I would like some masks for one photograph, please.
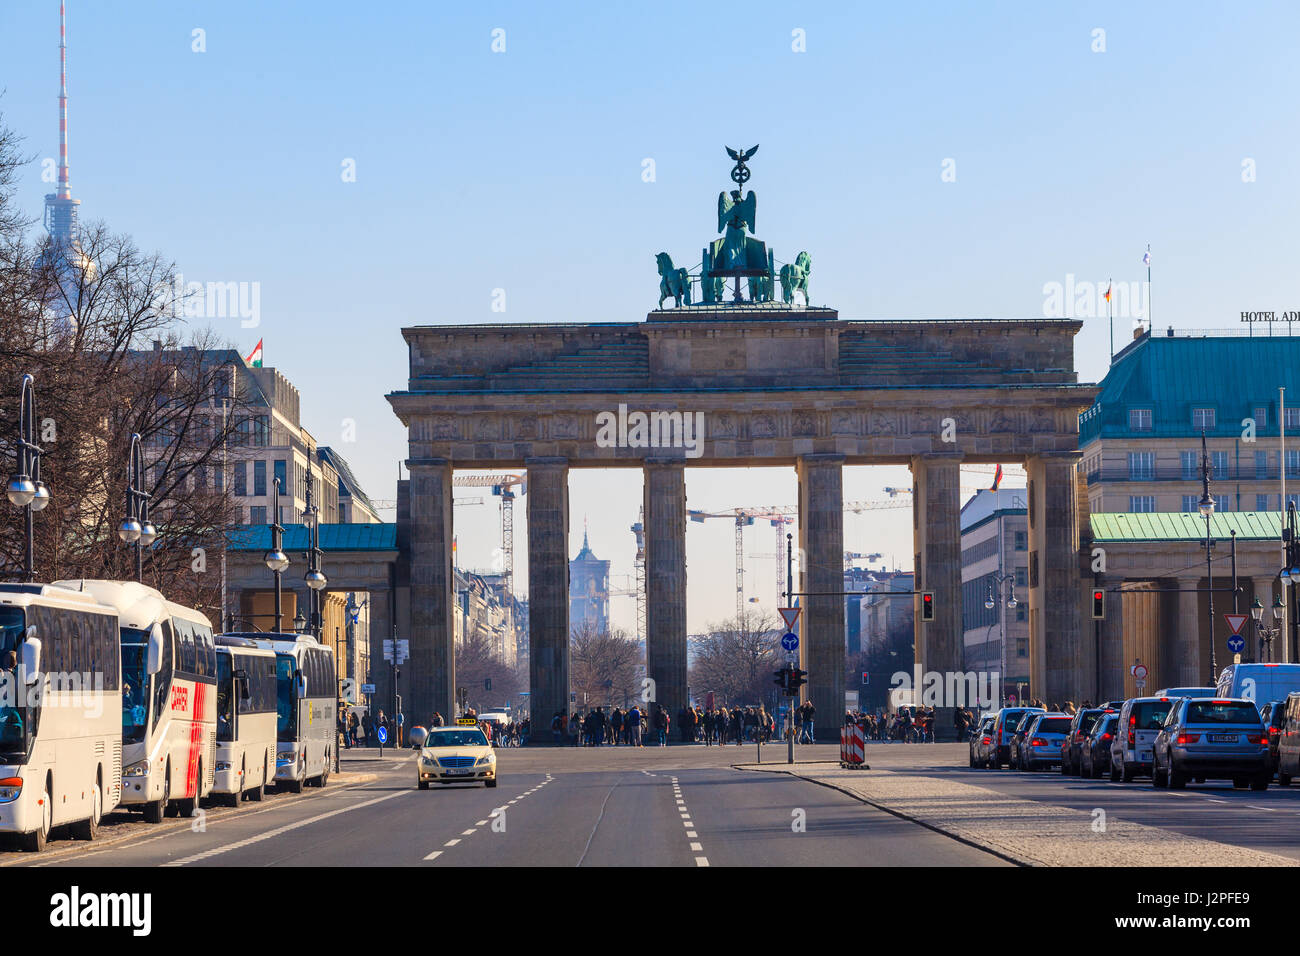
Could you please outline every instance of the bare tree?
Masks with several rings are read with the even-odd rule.
[[[571,630],[571,688],[581,701],[585,699],[590,706],[603,705],[628,705],[639,696],[644,669],[641,648],[622,629],[602,630],[593,621],[587,620]]]
[[[780,665],[779,640],[781,631],[771,617],[757,612],[747,612],[740,617],[710,625],[706,633],[691,639],[693,663],[691,669],[691,685],[698,700],[712,690],[719,705],[727,706],[756,704],[765,701],[773,689],[772,674]]]
[[[521,690],[527,689],[527,672],[517,667],[511,668],[494,650],[486,633],[474,628],[455,649],[455,672],[458,685],[466,688],[470,706],[479,712],[498,706],[504,702],[513,701]],[[492,682],[491,691],[485,689],[488,679]]]

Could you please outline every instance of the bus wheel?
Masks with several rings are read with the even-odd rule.
[[[160,799],[146,804],[144,808],[144,817],[146,821],[152,824],[162,823],[164,816],[168,815],[170,790],[170,767],[168,763],[164,778],[164,793]]]
[[[199,806],[200,799],[198,793],[203,777],[203,767],[200,759],[197,766],[197,774],[195,782],[196,793],[194,797],[189,797],[176,801],[177,811],[180,816],[188,818],[193,816],[196,810]]]
[[[29,852],[42,852],[46,847],[52,824],[52,801],[49,782],[47,782],[43,793],[41,822],[37,830],[24,835],[23,842],[24,849]]]
[[[89,841],[93,841],[98,834],[102,807],[102,800],[100,787],[97,780],[92,790],[92,801],[91,816],[86,820],[75,823],[71,828],[74,838]]]

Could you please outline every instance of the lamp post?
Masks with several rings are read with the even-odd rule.
[[[1275,597],[1270,611],[1270,615],[1266,620],[1263,607],[1257,595],[1251,608],[1251,615],[1255,623],[1256,632],[1259,640],[1260,656],[1265,663],[1271,662],[1271,647],[1273,640],[1277,638],[1281,631],[1284,606],[1279,597]]]
[[[1214,637],[1214,620],[1212,554],[1214,543],[1211,537],[1211,518],[1215,509],[1215,503],[1209,492],[1210,463],[1209,463],[1205,432],[1203,428],[1202,433],[1202,468],[1203,494],[1198,504],[1198,510],[1205,519],[1206,532],[1205,547],[1207,558],[1207,592],[1210,650],[1210,665],[1211,671],[1209,684],[1213,686],[1217,681],[1217,661]]]
[[[320,639],[322,623],[321,616],[322,591],[327,585],[327,579],[321,568],[321,561],[323,554],[319,546],[319,507],[314,503],[313,488],[314,482],[309,459],[306,477],[304,520],[307,525],[309,534],[308,569],[304,577],[309,589],[309,611],[308,630],[315,638]]]
[[[289,565],[289,559],[283,550],[283,528],[279,522],[279,505],[278,500],[280,488],[279,477],[273,479],[272,502],[272,546],[263,559],[268,569],[272,571],[275,583],[274,600],[274,631],[279,633],[282,629],[282,573]]]
[[[126,503],[126,515],[119,526],[118,533],[124,543],[135,546],[136,576],[138,582],[143,583],[143,550],[150,547],[157,537],[157,531],[149,516],[149,505],[150,495],[144,487],[145,475],[142,440],[139,433],[131,433],[128,457]]]
[[[25,558],[23,580],[31,583],[34,579],[34,532],[33,513],[44,509],[50,500],[49,490],[40,477],[40,460],[43,449],[36,443],[36,420],[34,380],[30,374],[23,374],[20,386],[19,428],[16,444],[16,471],[7,484],[7,496],[12,505],[23,509],[25,526]]]
[[[1000,597],[1003,590],[1003,584],[1009,581],[1014,581],[1014,573],[1003,573],[1000,568],[991,574],[989,585],[988,594],[984,604],[985,610],[993,610],[999,602],[995,598],[995,585]],[[989,657],[988,647],[991,642],[991,634],[993,627],[1001,624],[1001,631],[1002,659],[1005,660],[1007,633],[1005,613],[999,613],[986,632],[985,648],[982,656],[986,665]],[[1014,593],[1015,586],[1012,582],[1006,602],[1005,607],[1009,609],[1014,609],[1019,605]]]
[[[307,622],[303,615],[300,606],[296,611],[293,621],[294,632],[300,634],[305,633]]]
[[[1285,564],[1279,573],[1279,579],[1283,587],[1290,586],[1290,612],[1288,616],[1291,625],[1290,652],[1289,658],[1293,661],[1300,660],[1300,619],[1296,614],[1296,588],[1300,583],[1300,541],[1297,541],[1297,515],[1295,502],[1287,500],[1287,521],[1283,531],[1283,539]]]

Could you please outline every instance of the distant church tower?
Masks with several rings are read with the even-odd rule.
[[[599,632],[609,631],[609,575],[610,561],[598,559],[590,549],[587,534],[584,529],[584,540],[582,549],[570,563],[570,627],[577,629],[590,620]]]

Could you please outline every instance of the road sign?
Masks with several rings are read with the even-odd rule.
[[[791,632],[787,632],[781,638],[780,642],[783,649],[789,652],[793,652],[799,647],[799,641],[798,636]]]
[[[394,646],[396,643],[397,658],[396,663],[400,665],[410,658],[408,639],[400,639],[395,642],[391,639],[386,639],[383,643],[383,656],[386,661],[393,661],[394,657]]]
[[[778,608],[779,612],[786,625],[787,631],[793,631],[797,620],[800,615],[801,608],[797,607],[791,608]]]
[[[1245,649],[1245,639],[1238,634],[1235,634],[1228,638],[1227,643],[1228,650],[1237,655]]]
[[[343,678],[340,683],[340,696],[343,701],[348,704],[353,705],[357,704],[357,685],[355,679],[351,678]]]
[[[372,695],[376,693],[376,686],[372,683],[363,683],[360,687],[361,693],[364,695]]]
[[[1144,681],[1144,680],[1148,674],[1148,668],[1143,664],[1137,663],[1131,667],[1131,674],[1139,681]]]
[[[388,737],[387,729],[381,725],[377,731],[377,736],[381,745],[387,743]]]
[[[1248,615],[1243,613],[1225,613],[1224,617],[1231,629],[1233,635],[1239,635]],[[1231,648],[1231,641],[1229,645]]]
[[[1140,691],[1144,689],[1146,685],[1146,681],[1143,679],[1137,679],[1135,682],[1136,689]]]

